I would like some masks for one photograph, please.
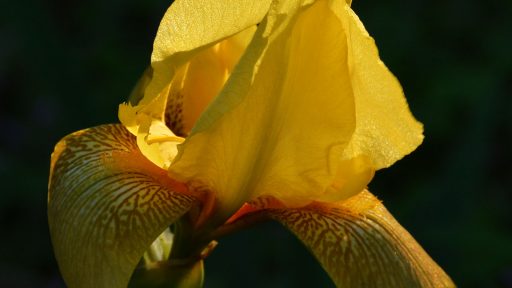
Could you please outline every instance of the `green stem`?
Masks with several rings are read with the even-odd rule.
[[[204,283],[204,265],[202,260],[184,265],[169,265],[169,263],[163,263],[157,268],[147,270],[145,269],[140,269],[135,272],[130,283],[130,288],[202,288]]]
[[[168,260],[160,262],[158,261],[154,262],[145,269],[141,269],[137,270],[129,287],[136,288],[141,287],[162,288],[166,287],[185,288],[199,288],[203,287],[204,273],[204,266],[203,261],[218,243],[214,240],[269,219],[267,213],[259,212],[249,213],[232,223],[222,225],[215,229],[208,229],[204,225],[200,230],[196,230],[190,218],[185,216],[175,223],[173,227],[173,233],[172,246]],[[149,253],[148,257],[152,256],[157,257]]]

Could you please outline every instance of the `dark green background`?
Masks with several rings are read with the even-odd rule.
[[[414,115],[425,124],[425,142],[416,152],[387,170],[378,172],[370,187],[396,217],[414,236],[460,287],[512,287],[512,191],[505,181],[511,176],[512,120],[512,2],[495,0],[399,1],[354,0],[353,7],[376,40],[383,60],[401,81]],[[0,2],[0,287],[64,287],[53,254],[47,228],[46,200],[49,159],[54,144],[66,134],[84,128],[117,121],[117,105],[124,100],[142,71],[149,63],[152,41],[160,19],[169,1],[117,0],[109,1],[22,0]],[[329,287],[329,280],[301,244],[277,224],[269,223],[222,240],[207,262],[207,287]]]

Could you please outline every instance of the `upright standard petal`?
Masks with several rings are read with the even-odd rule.
[[[195,197],[188,194],[186,187],[168,178],[166,171],[159,168],[147,160],[138,150],[135,138],[122,125],[104,125],[74,133],[66,137],[58,143],[52,156],[48,201],[48,213],[50,230],[55,253],[62,275],[69,287],[126,287],[133,271],[145,251],[160,233],[195,204]]]
[[[260,22],[268,10],[271,0],[255,1],[240,1],[233,5],[232,1],[225,0],[219,1],[200,1],[194,0],[188,1],[178,0],[173,3],[163,17],[155,39],[151,61],[153,72],[152,78],[145,90],[144,97],[139,104],[139,109],[150,114],[163,114],[166,107],[165,102],[166,95],[161,94],[185,65],[197,56],[217,43],[222,42]]]
[[[314,255],[329,275],[337,287],[372,287],[407,288],[416,287],[427,288],[455,287],[448,275],[438,266],[412,237],[392,216],[381,203],[381,202],[366,190],[342,202],[329,204],[321,203],[314,203],[306,207],[298,209],[270,209],[266,212],[294,233]]]
[[[423,139],[423,131],[422,124],[415,120],[408,107],[401,85],[380,59],[374,40],[370,37],[364,26],[351,8],[341,1],[330,1],[330,7],[342,24],[349,37],[348,46],[348,67],[351,77],[351,83],[354,95],[356,124],[354,133],[349,144],[343,154],[343,159],[350,159],[363,156],[369,159],[374,169],[378,169],[388,167],[418,147]]]
[[[325,0],[302,6],[298,1],[276,1],[265,20],[260,24],[252,42],[220,94],[204,113],[179,151],[177,158],[170,168],[170,174],[185,182],[196,181],[216,193],[220,210],[232,213],[247,200],[264,195],[273,195],[291,206],[300,206],[323,196],[330,188],[340,168],[343,151],[350,139],[355,127],[354,101],[347,55],[347,34]],[[337,195],[337,200],[349,197],[358,192],[347,189]],[[371,177],[361,177],[364,183],[358,186],[364,188]],[[201,166],[197,165],[197,157],[202,157]],[[318,33],[317,27],[322,27],[322,33]]]

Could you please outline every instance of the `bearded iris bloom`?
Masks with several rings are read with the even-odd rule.
[[[71,287],[126,287],[142,257],[148,270],[161,271],[179,287],[201,287],[203,261],[220,237],[257,222],[271,219],[281,223],[299,238],[312,253],[338,287],[453,287],[451,280],[366,188],[376,170],[388,167],[422,143],[422,126],[410,113],[399,83],[380,60],[374,42],[347,2],[338,0],[210,1],[184,0],[175,2],[166,12],[156,36],[150,67],[138,83],[128,102],[119,106],[120,124],[109,124],[75,132],[58,142],[52,156],[48,200],[50,229],[56,257],[65,281]]]

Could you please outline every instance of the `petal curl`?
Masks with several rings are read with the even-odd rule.
[[[313,254],[329,275],[337,287],[388,287],[392,288],[429,287],[435,288],[446,287],[456,287],[451,280],[412,237],[392,216],[375,196],[368,192],[364,191],[342,202],[334,203],[314,203],[303,208],[293,209],[283,209],[275,208],[267,210],[271,217],[280,222],[298,237]],[[266,205],[263,201],[257,205]]]
[[[55,253],[62,274],[69,287],[126,287],[133,271],[145,251],[160,233],[195,204],[195,197],[188,195],[185,187],[167,177],[166,171],[157,167],[147,160],[138,150],[135,138],[121,125],[105,125],[76,132],[64,138],[58,143],[52,156],[48,200],[48,213],[50,230]]]
[[[423,125],[415,119],[409,109],[401,85],[380,59],[374,39],[369,35],[364,26],[352,9],[341,1],[329,1],[331,9],[340,21],[348,35],[348,68],[350,72],[355,104],[356,124],[353,136],[343,155],[343,159],[350,159],[361,156],[367,157],[372,163],[374,170],[387,167],[411,152],[423,142]]]

